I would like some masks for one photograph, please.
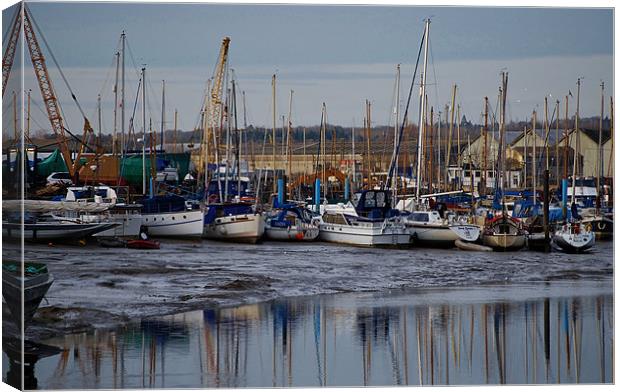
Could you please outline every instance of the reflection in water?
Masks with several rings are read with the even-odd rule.
[[[232,308],[219,308],[164,317],[128,326],[120,330],[71,335],[45,342],[67,349],[61,356],[40,360],[36,369],[39,386],[45,388],[82,388],[261,387],[373,385],[434,385],[548,383],[612,383],[613,319],[612,294],[598,294],[576,297],[559,296],[518,301],[463,301],[465,290],[454,294],[444,291],[440,295],[415,293],[379,294],[350,294],[286,299]]]

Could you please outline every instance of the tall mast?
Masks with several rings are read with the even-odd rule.
[[[529,139],[527,126],[524,126],[524,152],[525,150],[524,159],[524,176],[523,187],[527,189],[527,176],[528,172],[527,168],[528,166],[528,162],[527,158],[529,151],[528,139]]]
[[[29,88],[27,95],[27,110],[26,125],[26,129],[25,136],[27,140],[30,140],[30,128],[31,114],[30,110],[31,106],[31,91]]]
[[[460,103],[457,107],[457,163],[459,176],[458,185],[459,188],[462,188],[463,178],[464,173],[463,168],[461,152],[461,122]]]
[[[549,169],[549,157],[548,140],[549,132],[548,111],[548,101],[546,96],[545,95],[544,102],[544,118],[545,140],[545,151],[546,165],[545,167],[548,172]]]
[[[599,120],[599,129],[598,148],[598,152],[599,158],[597,161],[597,190],[596,207],[598,210],[601,206],[601,200],[600,196],[601,190],[601,178],[603,175],[603,165],[604,159],[602,147],[602,129],[603,125],[604,105],[604,82],[601,82],[601,112]]]
[[[502,87],[500,91],[501,101],[501,120],[499,132],[500,132],[500,150],[502,155],[500,163],[501,163],[501,188],[504,189],[506,180],[505,161],[505,114],[507,91],[508,76],[506,72],[502,72]],[[505,202],[504,193],[502,190],[501,194],[502,198],[502,205],[503,213],[506,214],[505,207]]]
[[[273,183],[273,191],[275,194],[276,188],[276,183],[275,172],[276,174],[275,166],[276,144],[276,76],[274,73],[272,76],[272,107],[273,111],[272,113],[273,117],[272,138],[272,155]]]
[[[610,136],[611,140],[610,153],[609,162],[608,160],[607,176],[610,178],[612,165],[614,161],[614,143],[613,145],[614,139],[614,117],[613,102],[613,98],[614,97],[610,96]]]
[[[533,202],[536,203],[536,189],[537,185],[536,164],[537,159],[536,154],[536,143],[537,145],[536,136],[536,123],[537,113],[534,109],[532,116],[532,131],[533,135],[532,140],[533,138],[532,146],[533,150],[532,169],[532,180],[533,198]]]
[[[164,148],[164,141],[165,119],[165,80],[162,80],[162,98],[161,119],[161,127],[160,138],[161,150],[163,154]]]
[[[19,135],[18,128],[18,124],[17,126],[18,121],[17,112],[17,104],[16,93],[17,92],[13,91],[13,107],[14,137],[14,144],[18,144]]]
[[[321,156],[322,176],[321,180],[323,188],[323,195],[325,199],[327,196],[327,187],[325,183],[326,179],[326,170],[325,163],[326,165],[325,154],[326,130],[326,125],[325,127],[326,119],[325,120],[326,112],[326,106],[323,101],[322,108],[322,119],[323,121],[321,125]]]
[[[394,112],[395,116],[394,131],[394,139],[393,154],[395,159],[396,165],[396,175],[392,176],[392,185],[391,183],[392,190],[393,200],[395,204],[397,193],[397,185],[398,165],[397,148],[399,141],[399,116],[400,84],[400,64],[397,65],[396,80],[396,95]]]
[[[424,124],[424,118],[426,102],[425,98],[426,96],[426,80],[427,74],[428,52],[429,43],[430,19],[426,19],[425,24],[424,41],[424,60],[421,78],[420,103],[421,101],[418,128],[417,164],[416,175],[416,204],[419,205],[420,199],[421,177],[421,162],[422,140]]]
[[[555,110],[556,116],[556,123],[555,152],[556,174],[556,184],[559,188],[560,184],[560,176],[559,172],[560,168],[559,153],[559,145],[560,141],[559,134],[559,121],[560,111],[559,113],[560,107],[559,108],[560,101],[556,99],[556,106]]]
[[[145,93],[145,67],[141,68],[142,74],[142,124],[143,128],[142,147],[142,179],[143,179],[142,183],[142,187],[143,195],[146,195],[146,172],[145,157],[146,135],[146,116]]]
[[[568,157],[569,151],[569,137],[570,137],[568,129],[568,94],[565,97],[565,116],[564,127],[565,125],[564,133],[565,137],[564,154],[564,173],[563,178],[568,179],[568,163],[569,155]]]
[[[483,129],[484,136],[483,143],[484,141],[483,150],[483,168],[482,172],[483,176],[483,182],[482,180],[483,185],[482,189],[486,195],[487,181],[487,171],[488,139],[488,97],[485,96],[484,101],[484,131]]]
[[[173,143],[173,152],[176,153],[177,151],[177,137],[178,113],[177,109],[175,109],[174,114],[174,124]]]
[[[121,69],[121,156],[125,156],[125,105],[125,41],[126,37],[123,29],[121,36],[121,52],[122,56]]]
[[[448,174],[448,169],[450,164],[451,156],[451,149],[453,130],[455,110],[455,100],[457,88],[456,84],[453,85],[451,103],[449,114],[450,112],[450,117],[448,134],[448,138],[446,148],[446,159],[445,157],[446,162],[445,166],[446,174],[446,185],[450,184],[449,183]],[[446,108],[446,116],[448,116],[448,111]]]
[[[101,103],[101,96],[102,95],[98,94],[97,99],[97,104],[98,124],[98,133],[96,146],[97,150],[101,147],[102,126],[102,122]],[[98,151],[97,151],[97,157],[98,159],[98,155],[102,152]]]
[[[355,125],[353,122],[351,138],[352,142],[352,152],[351,156],[352,166],[352,180],[353,190],[355,189],[356,175],[356,168],[355,147]],[[304,147],[305,145],[305,127],[304,129]]]
[[[434,178],[433,174],[434,170],[433,163],[433,123],[434,111],[431,105],[430,112],[430,119],[429,123],[430,127],[429,131],[430,147],[428,156],[429,170],[429,193],[433,193],[433,182]]]
[[[291,120],[292,108],[293,90],[290,90],[289,107],[288,115],[287,140],[287,149],[286,153],[287,159],[287,175],[288,179],[287,180],[289,188],[292,184],[291,178],[292,174],[292,148],[291,131],[291,127],[292,123]]]
[[[116,61],[115,82],[113,91],[114,95],[113,126],[112,149],[112,153],[115,157],[117,153],[116,149],[118,142],[117,138],[118,124],[117,114],[118,102],[118,88],[119,70],[120,52],[115,52]]]
[[[438,114],[438,121],[437,150],[437,173],[438,187],[438,191],[441,192],[442,187],[441,164],[441,111],[439,111]]]
[[[578,154],[580,146],[579,127],[579,111],[580,89],[580,78],[577,81],[577,99],[575,121],[575,126],[576,138],[574,151],[573,158],[572,186],[572,193],[571,204],[575,203],[576,178],[577,170]]]

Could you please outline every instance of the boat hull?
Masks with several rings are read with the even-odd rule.
[[[261,238],[265,231],[265,223],[261,215],[257,214],[244,214],[242,215],[235,215],[216,218],[213,223],[204,225],[202,237],[208,239],[225,241],[248,243],[257,243]]]
[[[554,235],[553,239],[553,243],[559,247],[562,250],[568,253],[580,253],[589,250],[594,244],[595,240],[595,236],[593,232],[570,233],[566,232],[559,232]]]
[[[483,235],[483,244],[491,248],[496,251],[504,251],[519,250],[525,246],[526,238],[524,234],[510,234],[492,233],[494,234]]]
[[[147,228],[149,236],[158,237],[165,237],[198,238],[202,235],[203,229],[203,212],[199,210],[164,213],[142,214],[142,226]]]
[[[136,237],[140,234],[140,230],[142,225],[142,214],[110,214],[110,221],[118,223],[119,225],[113,228],[94,234],[93,236],[98,238],[109,237],[123,238],[132,237]]]
[[[118,223],[83,223],[61,222],[44,223],[27,223],[23,225],[23,239],[35,241],[44,240],[74,240],[83,238],[118,226]],[[13,223],[3,222],[2,227],[3,237],[10,239],[22,239],[21,223]]]
[[[20,273],[13,274],[3,271],[2,288],[2,294],[7,305],[8,306],[16,326],[21,329],[22,319],[25,327],[27,326],[36,312],[42,300],[52,284],[54,280],[52,275],[46,272],[35,276],[22,278]],[[23,285],[23,314],[22,311],[22,283]]]
[[[267,224],[265,228],[265,238],[274,241],[313,241],[317,239],[320,231],[318,227],[309,225],[305,227],[293,226],[285,227],[274,227]]]
[[[407,223],[406,226],[411,236],[411,240],[414,245],[441,246],[454,246],[454,242],[459,238],[458,234],[452,230],[447,225],[435,226],[420,224]]]
[[[589,225],[594,233],[597,240],[608,240],[613,239],[613,220],[602,216],[594,216],[596,217],[589,218],[585,217],[582,221],[583,225]]]
[[[320,232],[319,237],[322,241],[366,247],[405,247],[410,245],[411,236],[404,226],[397,226],[389,225],[384,228],[376,225],[364,225],[356,226],[328,223],[322,223],[320,226]]]

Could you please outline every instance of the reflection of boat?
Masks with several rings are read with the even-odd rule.
[[[48,271],[46,265],[41,263],[26,262],[22,263],[18,261],[3,261],[2,268],[2,293],[16,324],[21,329],[23,319],[24,329],[31,320],[43,298],[54,280],[52,276]],[[22,286],[23,288],[23,314],[22,311]],[[22,264],[23,266],[23,276],[22,273]]]
[[[203,238],[239,242],[255,243],[260,240],[265,230],[265,222],[261,214],[254,211],[251,204],[239,202],[240,203],[224,203],[208,204],[204,219],[204,229]]]
[[[410,235],[399,216],[399,212],[391,208],[391,196],[390,191],[382,190],[366,190],[355,194],[353,208],[343,207],[326,209],[320,228],[320,237],[323,241],[362,246],[404,246],[410,243]]]
[[[274,210],[271,216],[267,218],[265,228],[265,234],[268,239],[272,240],[313,241],[319,236],[319,218],[313,218],[309,211],[300,207],[290,204]]]
[[[593,232],[589,230],[586,230],[585,225],[576,222],[563,225],[554,233],[553,240],[554,243],[563,250],[570,253],[577,253],[585,251],[592,247],[595,241],[595,237]]]

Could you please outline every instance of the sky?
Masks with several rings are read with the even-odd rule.
[[[371,100],[373,125],[394,124],[396,65],[401,64],[399,111],[402,117],[426,17],[431,19],[427,87],[430,106],[445,113],[444,106],[449,103],[453,84],[457,85],[457,101],[463,115],[473,122],[481,122],[484,96],[488,96],[493,109],[496,105],[501,71],[509,72],[508,120],[527,120],[536,109],[542,119],[543,97],[548,96],[550,117],[556,100],[560,100],[564,117],[564,97],[571,90],[570,113],[575,111],[577,78],[583,78],[579,113],[584,117],[600,114],[600,83],[605,82],[607,114],[609,95],[613,90],[613,11],[608,9],[375,6],[341,6],[102,3],[29,3],[31,12],[92,125],[97,130],[97,94],[101,95],[103,132],[110,133],[113,127],[115,65],[114,58],[122,30],[127,34],[126,116],[130,118],[136,94],[139,68],[145,64],[147,75],[147,116],[158,130],[161,123],[161,81],[166,80],[166,128],[171,129],[174,108],[179,110],[179,129],[190,130],[197,126],[207,79],[212,76],[223,36],[231,37],[229,65],[234,71],[239,90],[245,92],[247,124],[272,127],[271,74],[277,74],[277,124],[282,125],[281,115],[288,116],[289,97],[293,89],[291,120],[294,126],[320,123],[322,102],[326,104],[329,124],[361,126],[365,99]],[[41,43],[68,128],[81,134],[82,118],[45,46]],[[24,72],[26,90],[32,89],[32,129],[49,128],[30,60],[26,57]],[[3,128],[12,128],[11,99],[3,99]],[[419,106],[416,86],[410,109],[410,119],[417,121]],[[15,11],[10,7],[2,12],[3,37]],[[16,88],[19,72],[13,72],[6,92]],[[135,115],[137,123],[141,118],[139,105]],[[243,122],[241,96],[239,122]]]

